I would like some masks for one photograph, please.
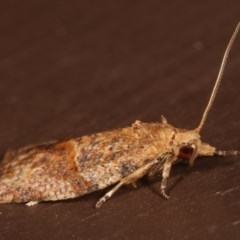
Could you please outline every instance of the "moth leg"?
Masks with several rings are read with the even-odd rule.
[[[163,166],[162,165],[164,164],[160,163],[152,167],[150,171],[148,172],[147,177],[147,178],[151,179],[158,173],[162,170]]]
[[[161,172],[162,168],[163,170],[163,165],[166,160],[173,155],[170,155],[172,154],[167,153],[166,154],[162,156],[159,160],[161,160],[157,163],[159,164],[156,164],[153,166],[152,167],[148,173],[147,172],[147,177],[150,179],[154,177],[157,173]]]
[[[170,157],[165,161],[163,165],[162,176],[161,187],[160,185],[161,194],[164,198],[169,199],[169,197],[166,193],[165,190],[166,190],[167,180],[169,176],[171,168],[173,162],[176,161],[176,157],[172,157],[172,156]]]
[[[29,201],[31,202],[27,202],[25,205],[29,207],[33,206],[38,204],[38,201]]]
[[[135,182],[131,183],[132,187],[136,189],[137,188],[138,188],[137,184],[138,183]]]
[[[113,196],[113,195],[121,186],[130,184],[135,183],[135,182],[146,174],[152,166],[158,162],[158,160],[156,159],[141,167],[127,176],[120,180],[120,182],[109,191],[101,198],[99,200],[96,204],[95,206],[96,208],[100,208],[104,202],[109,199],[109,198]]]

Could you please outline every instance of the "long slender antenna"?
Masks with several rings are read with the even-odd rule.
[[[201,130],[205,122],[209,112],[211,108],[217,93],[222,79],[223,74],[225,69],[226,63],[228,59],[229,54],[235,39],[239,31],[240,27],[240,22],[239,22],[228,44],[223,57],[219,72],[213,89],[208,103],[203,114],[199,125],[199,126],[194,130],[199,133]]]

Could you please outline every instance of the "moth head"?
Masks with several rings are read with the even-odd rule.
[[[191,131],[183,130],[178,130],[173,140],[173,146],[174,154],[180,159],[188,160],[190,165],[193,165],[194,161],[198,154],[201,155],[209,155],[210,153],[214,154],[215,148],[205,143],[201,143],[200,136],[200,132],[207,118],[209,112],[213,104],[220,85],[225,68],[228,57],[233,44],[240,29],[240,22],[239,22],[228,44],[224,54],[218,75],[216,80],[211,94],[207,105],[204,111],[199,124],[195,129]],[[162,123],[166,122],[163,117]]]
[[[198,154],[198,149],[199,149],[201,145],[201,141],[200,136],[196,131],[181,131],[176,133],[174,138],[173,141],[173,147],[174,155],[177,156],[178,159],[180,159],[188,161],[190,165],[194,165],[194,161]]]

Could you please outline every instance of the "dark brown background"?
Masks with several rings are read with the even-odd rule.
[[[68,1],[27,0],[1,2],[0,15],[0,107],[1,111],[0,126],[0,151],[1,155],[7,149],[59,138],[73,137],[129,125],[136,119],[144,121],[158,121],[163,113],[175,127],[193,128],[197,125],[210,93],[227,43],[240,17],[240,5],[239,0],[192,1],[188,0],[167,2],[157,0],[139,1]],[[158,196],[159,179],[152,183],[141,181],[138,189],[123,188],[98,211],[93,207],[97,200],[105,191],[95,193],[75,200],[40,204],[31,208],[21,204],[0,205],[0,239],[108,239],[239,239],[240,229],[240,157],[235,157],[199,159],[191,172],[185,165],[175,166],[169,182],[171,199],[167,201]],[[240,125],[240,81],[240,36],[237,37],[217,99],[202,133],[203,139],[221,149],[240,149],[239,139]]]

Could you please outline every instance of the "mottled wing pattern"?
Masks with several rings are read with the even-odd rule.
[[[77,197],[94,191],[102,189],[117,182],[122,178],[135,170],[152,159],[159,157],[159,152],[168,151],[167,146],[174,133],[173,129],[164,127],[160,123],[152,124],[145,124],[137,122],[130,127],[115,130],[91,135],[69,140],[23,148],[16,151],[12,151],[8,152],[3,160],[0,164],[0,203],[9,202],[50,201]]]

